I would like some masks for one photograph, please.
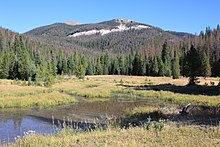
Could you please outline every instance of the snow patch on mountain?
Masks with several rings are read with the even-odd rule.
[[[111,33],[116,32],[120,32],[128,30],[134,30],[132,29],[137,30],[146,29],[150,28],[150,26],[142,25],[137,25],[129,27],[128,27],[125,25],[121,23],[120,25],[113,29],[107,29],[95,30],[97,29],[86,31],[74,33],[68,36],[71,37],[76,37],[86,35],[94,35],[98,34],[96,35],[100,34],[101,36]]]

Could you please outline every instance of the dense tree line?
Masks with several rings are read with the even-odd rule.
[[[101,52],[95,56],[93,56],[76,51],[63,50],[63,49],[56,47],[47,45],[43,45],[34,41],[28,40],[28,37],[13,33],[7,30],[0,30],[0,78],[15,79],[33,81],[37,84],[42,84],[47,85],[51,84],[57,75],[75,75],[80,78],[84,78],[85,75],[125,75],[148,76],[168,76],[177,79],[180,75],[190,77],[190,84],[195,84],[197,75],[206,77],[211,76],[220,76],[220,61],[219,57],[220,49],[220,28],[218,28],[213,30],[207,29],[205,33],[201,33],[199,36],[188,38],[178,43],[172,44],[165,41],[161,48],[155,54],[151,54],[151,50],[147,49],[142,49],[130,50],[130,52],[126,54],[119,53],[117,54],[112,54],[108,51]]]

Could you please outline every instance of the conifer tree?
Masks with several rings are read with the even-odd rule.
[[[12,55],[9,50],[5,51],[0,54],[0,78],[4,79],[9,78],[9,73],[11,65],[13,62]]]
[[[118,60],[113,58],[111,60],[111,68],[110,72],[111,70],[110,74],[115,75],[117,75],[119,72],[119,67]]]
[[[103,66],[101,62],[101,58],[102,57],[98,56],[96,64],[96,74],[99,75],[103,75]]]
[[[64,56],[62,60],[62,68],[63,74],[67,74],[68,72],[67,64],[67,60],[65,56]]]
[[[86,68],[82,65],[84,64],[80,64],[77,69],[76,72],[76,77],[78,77],[80,79],[84,79],[86,72]]]
[[[179,57],[179,56],[177,51],[174,52],[174,57],[172,67],[172,73],[173,79],[179,79],[180,73]]]
[[[168,45],[166,41],[163,45],[162,54],[162,60],[164,64],[165,72],[165,76],[171,76],[171,59],[170,50]]]
[[[75,52],[73,57],[73,61],[74,67],[73,68],[76,73],[76,71],[80,63],[80,59],[78,54],[79,53]]]
[[[52,69],[51,62],[42,62],[42,64],[38,65],[37,68],[36,75],[36,79],[35,81],[36,85],[43,86],[49,86],[54,82],[55,76],[54,78]]]
[[[162,60],[160,56],[157,56],[158,66],[158,70],[159,68],[158,72],[158,76],[165,76],[166,74],[166,70],[165,65]]]
[[[196,85],[197,79],[196,77],[200,75],[201,67],[201,61],[198,50],[194,48],[193,44],[190,49],[187,53],[184,60],[185,60],[184,67],[184,72],[185,70],[184,75],[188,77],[189,77],[189,84],[187,85]]]
[[[158,76],[159,69],[158,64],[158,60],[156,59],[159,59],[155,56],[153,59],[151,67],[151,75],[154,76]]]
[[[63,63],[62,65],[63,61],[61,55],[58,57],[57,68],[57,74],[62,75],[63,73]]]
[[[120,75],[124,75],[125,73],[125,60],[124,55],[120,55],[118,58],[119,69],[118,74]]]
[[[20,57],[18,63],[18,78],[23,80],[27,80],[29,79],[27,78],[32,76],[30,72],[31,70],[31,60],[29,56],[29,54],[27,50],[24,50],[20,55]]]
[[[132,75],[133,67],[133,63],[134,57],[132,53],[130,53],[127,60],[128,60],[128,75]]]
[[[94,70],[93,66],[94,66],[90,60],[88,63],[88,65],[86,69],[86,75],[94,75]]]
[[[53,50],[51,50],[51,58],[50,63],[51,61],[51,66],[52,70],[51,68],[52,72],[52,75],[55,76],[56,76],[57,70],[56,62],[55,55]]]
[[[40,65],[42,61],[42,58],[39,51],[35,52],[34,53],[34,57],[35,65]]]
[[[208,54],[205,52],[203,52],[201,59],[201,74],[202,76],[207,77],[211,76],[211,71],[210,60]]]
[[[109,71],[110,61],[109,56],[107,52],[104,56],[104,60],[103,69],[103,73],[104,75],[108,75],[109,73]]]
[[[74,64],[73,57],[71,56],[67,58],[67,73],[68,75],[72,75],[74,72]]]
[[[141,57],[137,52],[134,57],[133,64],[132,63],[133,70],[132,75],[134,75],[138,76],[142,75],[142,62]]]
[[[145,64],[145,75],[148,76],[150,75],[150,66],[148,56],[149,55],[145,54],[144,64],[145,62],[144,66]]]

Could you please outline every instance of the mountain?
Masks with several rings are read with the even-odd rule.
[[[91,51],[96,51],[98,52],[106,50],[113,53],[123,52],[124,53],[134,49],[143,49],[148,50],[153,48],[153,54],[156,53],[158,48],[161,48],[162,44],[166,41],[171,42],[177,42],[186,37],[191,36],[191,34],[175,32],[165,31],[159,28],[150,25],[137,22],[127,19],[114,19],[112,20],[98,23],[90,24],[66,23],[57,23],[49,25],[36,28],[25,33],[25,35],[28,35],[31,39],[46,43],[46,44],[50,44],[65,48],[70,48],[74,50]]]
[[[72,26],[76,25],[79,25],[80,23],[70,20],[65,22],[64,23],[68,25],[74,25]]]

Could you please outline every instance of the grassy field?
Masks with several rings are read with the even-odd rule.
[[[22,86],[22,85],[9,80],[0,80],[0,108],[41,106],[44,107],[70,103],[75,102],[74,96],[79,99],[76,100],[90,102],[99,101],[99,102],[111,100],[117,98],[127,99],[135,102],[138,99],[164,102],[184,105],[184,104],[191,103],[195,106],[212,106],[216,107],[220,106],[220,90],[218,86],[219,78],[199,78],[199,85],[197,86],[189,87],[185,86],[188,82],[188,78],[183,78],[176,80],[165,77],[147,77],[125,76],[109,76],[86,76],[85,80],[80,80],[73,76],[68,76],[58,77],[59,81],[50,87]],[[140,127],[129,127],[129,121],[138,121],[143,115],[145,119],[147,115],[155,114],[159,117],[163,116],[160,108],[156,106],[138,106],[133,109],[125,110],[126,115],[120,119],[122,125],[119,123],[106,129],[98,129],[94,131],[77,132],[73,129],[65,129],[57,135],[44,136],[37,134],[29,135],[9,146],[220,146],[220,129],[219,125],[203,127],[198,125],[180,125],[169,123],[157,122],[150,128],[146,127],[145,125]],[[209,83],[214,81],[214,86]],[[122,126],[126,127],[127,129],[123,128]]]
[[[186,104],[191,102],[193,105],[206,106],[220,106],[220,94],[218,94],[220,91],[219,87],[209,85],[210,81],[217,85],[219,81],[219,78],[200,78],[199,81],[200,81],[199,86],[195,87],[186,87],[188,80],[187,78],[183,78],[175,80],[171,78],[165,77],[152,77],[124,76],[112,76],[105,75],[101,76],[86,76],[85,80],[80,80],[73,76],[69,77],[69,76],[60,77],[57,83],[56,83],[50,87],[28,86],[22,86],[22,82],[18,83],[11,80],[0,80],[0,108],[19,107],[42,106],[51,106],[75,102],[77,100],[73,98],[74,95],[77,96],[85,97],[87,101],[104,101],[112,99],[112,97],[120,97],[120,95],[125,94],[128,99],[138,97],[142,97],[142,99],[152,99],[170,102],[180,104]]]
[[[22,140],[18,141],[17,143],[12,145],[13,146],[73,146],[124,146],[128,147],[151,146],[220,146],[220,128],[214,128],[204,129],[193,127],[181,127],[179,128],[166,126],[162,131],[157,131],[153,129],[147,130],[144,128],[138,128],[138,127],[126,129],[120,129],[112,128],[105,130],[98,130],[90,132],[76,133],[71,130],[65,130],[57,136],[50,136],[34,135],[26,137]]]
[[[34,106],[45,107],[54,106],[63,104],[72,103],[77,101],[74,97],[66,94],[65,93],[61,93],[50,88],[33,86],[28,86],[14,85],[13,81],[9,80],[0,80],[0,108],[13,108],[30,107]]]
[[[79,80],[73,77],[66,77],[66,79],[59,83],[53,85],[52,88],[58,90],[63,91],[66,93],[86,97],[90,101],[94,100],[99,100],[103,101],[103,97],[108,99],[116,95],[120,96],[120,94],[127,94],[127,98],[139,96],[147,99],[151,98],[159,100],[171,102],[179,104],[183,104],[192,103],[193,105],[206,106],[220,106],[220,88],[216,86],[219,82],[219,78],[205,78],[207,79],[201,78],[199,80],[200,82],[198,86],[190,87],[185,86],[188,82],[188,78],[183,78],[175,80],[171,78],[165,77],[153,77],[123,76],[103,76],[87,76],[85,80]],[[215,86],[206,85],[211,82],[209,81],[214,82]],[[196,94],[192,93],[195,92]]]

